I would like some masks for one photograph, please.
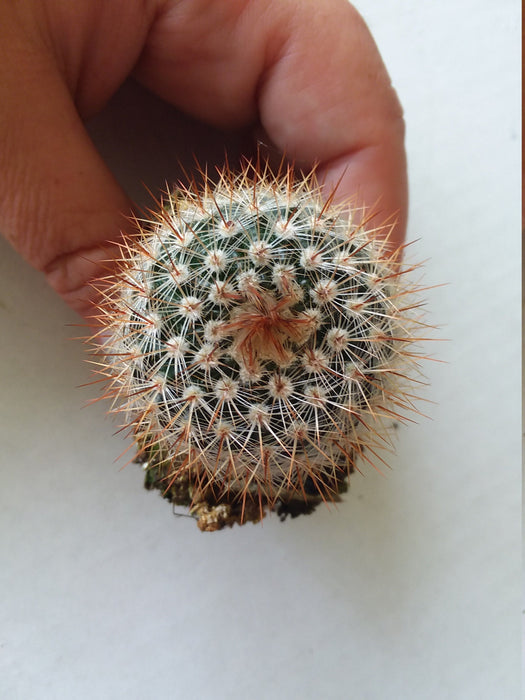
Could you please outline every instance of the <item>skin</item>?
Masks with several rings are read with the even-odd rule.
[[[88,316],[96,299],[89,282],[105,271],[101,262],[116,251],[109,241],[118,241],[131,205],[86,134],[83,121],[100,111],[130,74],[147,88],[197,120],[245,133],[247,127],[262,128],[275,147],[306,167],[319,162],[318,174],[327,189],[339,182],[338,200],[357,194],[360,201],[377,212],[372,224],[381,223],[393,216],[397,218],[392,239],[397,246],[403,242],[407,210],[407,187],[403,113],[375,44],[361,16],[344,0],[78,0],[11,0],[0,4],[0,231],[30,264],[45,274],[51,286],[79,313]]]

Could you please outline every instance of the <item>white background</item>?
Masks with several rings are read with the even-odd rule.
[[[418,239],[411,256],[424,260],[427,285],[447,284],[428,293],[429,321],[442,326],[437,335],[449,339],[428,349],[447,363],[428,363],[430,420],[399,430],[397,454],[385,479],[369,468],[352,478],[350,490],[338,508],[281,524],[275,516],[258,525],[203,535],[191,519],[174,517],[168,503],[143,488],[140,468],[114,461],[127,444],[114,433],[103,404],[82,408],[96,390],[76,388],[90,379],[81,344],[69,339],[80,331],[67,325],[78,321],[47,288],[43,280],[0,240],[0,697],[8,699],[161,698],[464,699],[512,700],[520,695],[520,237],[519,4],[513,0],[485,1],[362,0],[356,4],[370,25],[405,108],[411,192],[409,239]],[[141,180],[155,188],[179,146],[170,130],[137,137],[136,124],[126,122],[126,90],[92,126],[93,136],[133,195],[142,189]],[[170,112],[151,100],[154,117]]]

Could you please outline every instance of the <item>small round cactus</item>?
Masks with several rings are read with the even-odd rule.
[[[314,173],[296,182],[292,168],[272,176],[267,168],[247,164],[238,175],[223,169],[216,184],[206,177],[202,186],[183,187],[167,194],[152,220],[142,223],[140,234],[126,240],[116,281],[107,292],[107,302],[101,305],[103,374],[110,379],[107,394],[113,398],[113,411],[125,413],[125,424],[135,436],[148,487],[157,487],[172,503],[189,505],[201,529],[210,530],[263,517],[266,508],[284,515],[310,511],[319,501],[336,501],[360,458],[373,463],[379,447],[389,446],[388,426],[414,408],[408,369],[417,356],[412,347],[415,327],[413,289],[401,280],[406,271],[377,234],[364,229],[362,212],[336,206],[322,197]]]

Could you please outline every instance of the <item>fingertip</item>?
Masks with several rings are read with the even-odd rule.
[[[348,202],[358,211],[362,211],[361,216],[368,229],[378,231],[380,236],[388,236],[390,247],[397,248],[402,245],[406,234],[408,211],[408,187],[405,152],[398,142],[387,147],[373,146],[339,156],[327,162],[321,163],[318,169],[318,176],[321,184],[327,193],[334,192],[334,202]]]

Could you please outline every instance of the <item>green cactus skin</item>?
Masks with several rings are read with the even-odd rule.
[[[138,458],[146,470],[146,487],[159,489],[172,503],[189,506],[203,531],[262,518],[267,508],[282,515],[309,512],[317,503],[337,501],[358,461],[380,461],[377,450],[390,444],[388,425],[414,409],[410,375],[418,357],[413,348],[415,329],[422,323],[414,317],[414,288],[404,282],[405,270],[375,232],[365,231],[362,212],[336,206],[323,200],[314,173],[297,182],[291,169],[274,176],[249,163],[238,176],[224,169],[217,185],[206,179],[201,189],[194,186],[169,193],[153,219],[123,246],[119,275],[100,310],[104,329],[101,372],[109,378],[107,395],[113,399],[113,411],[121,412],[138,445]]]

